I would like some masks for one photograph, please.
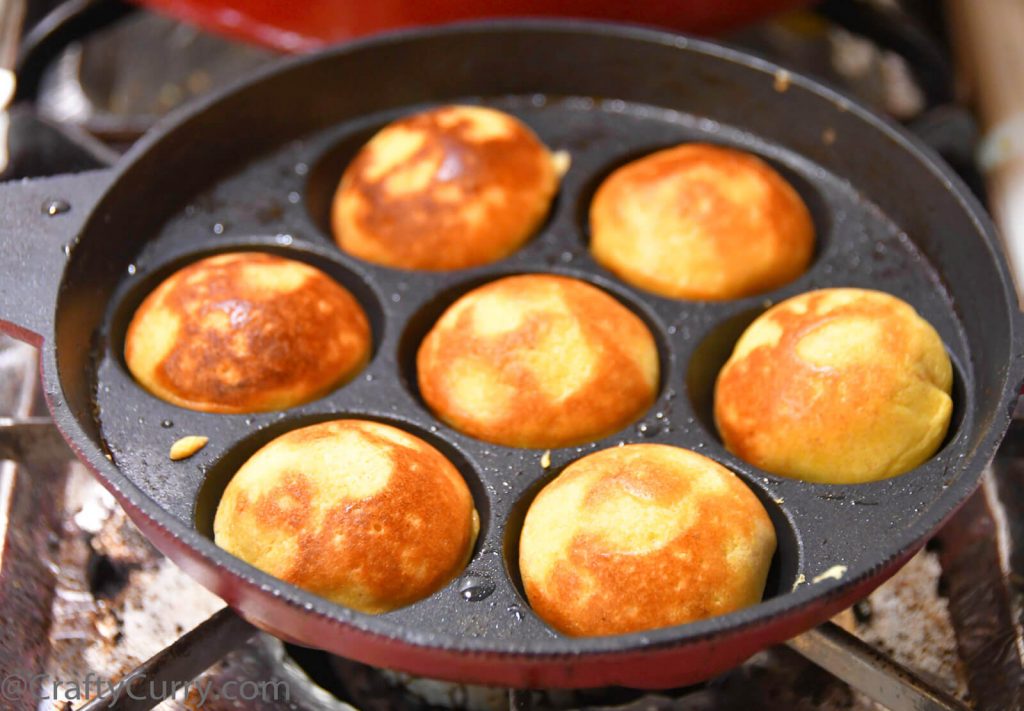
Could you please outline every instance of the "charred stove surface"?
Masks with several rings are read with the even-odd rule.
[[[55,577],[59,571],[57,552],[60,543],[59,530],[64,513],[63,500],[64,472],[62,467],[39,469],[29,476],[9,461],[0,461],[0,621],[0,679],[13,675],[29,678],[44,671],[50,651],[45,631],[50,626]],[[25,418],[39,409],[36,387],[37,361],[34,349],[0,336],[0,417]],[[1,702],[30,702],[30,694],[16,690]]]

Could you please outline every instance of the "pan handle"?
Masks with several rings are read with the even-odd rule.
[[[106,169],[48,178],[0,183],[0,330],[37,346],[51,329],[58,290],[65,265],[86,218],[99,197],[111,182],[113,170]]]

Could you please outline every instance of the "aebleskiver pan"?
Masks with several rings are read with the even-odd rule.
[[[332,51],[290,61],[173,115],[138,143],[112,170],[0,186],[0,322],[7,331],[41,345],[44,388],[55,421],[73,448],[158,548],[252,621],[286,639],[382,666],[437,677],[516,686],[676,686],[708,678],[756,651],[805,630],[859,599],[897,570],[974,490],[1007,425],[1021,378],[1021,323],[1015,296],[989,220],[959,180],[926,149],[893,125],[816,82],[736,50],[663,32],[591,23],[514,21],[416,30],[353,43]],[[554,450],[545,469],[540,451],[501,448],[469,439],[433,420],[416,393],[412,353],[435,317],[462,292],[500,275],[536,271],[572,274],[607,289],[648,322],[661,348],[663,380],[658,401],[641,422],[594,445],[653,440],[697,449],[739,473],[772,514],[781,542],[765,603],[734,614],[674,628],[614,637],[574,639],[553,634],[530,610],[518,586],[514,563],[518,527],[530,496],[544,480],[593,447]],[[825,486],[785,480],[757,471],[725,452],[709,420],[711,382],[739,332],[767,303],[823,286],[866,286],[889,291],[910,302],[940,331],[956,368],[955,411],[947,443],[927,464],[899,478],[862,486]],[[482,519],[481,538],[466,575],[427,600],[387,615],[369,616],[341,608],[261,573],[217,549],[208,534],[214,506],[229,475],[258,446],[291,427],[344,414],[383,419],[425,437],[451,457],[471,484]],[[210,415],[176,408],[146,394],[130,379],[119,354],[128,317],[150,288],[179,265],[213,252],[254,247],[304,259],[338,278],[363,302],[375,331],[375,354],[364,374],[325,398],[280,414]],[[570,151],[573,163],[547,225],[522,251],[495,265],[445,274],[417,274],[374,267],[344,256],[325,227],[330,195],[349,157],[384,122],[424,106],[457,101],[491,104],[523,118],[552,148]],[[810,271],[794,283],[757,297],[718,303],[665,300],[627,287],[594,264],[586,250],[586,205],[601,177],[625,160],[686,140],[712,141],[753,151],[784,172],[810,205],[820,242]],[[211,438],[202,452],[177,464],[166,457],[171,441],[188,433]],[[55,198],[69,203],[66,211],[42,209]]]

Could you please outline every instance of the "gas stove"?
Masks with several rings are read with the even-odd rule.
[[[151,707],[165,696],[161,709],[514,709],[599,708],[642,709],[875,709],[879,700],[892,709],[1006,709],[1024,707],[1024,653],[1020,594],[1024,579],[1024,499],[1019,482],[1024,470],[1024,420],[1013,427],[978,493],[907,566],[868,598],[823,627],[756,655],[737,669],[697,687],[649,693],[621,688],[585,690],[515,690],[468,686],[412,677],[292,646],[251,627],[164,558],[138,532],[111,496],[76,462],[46,418],[37,380],[37,354],[31,347],[0,337],[0,458],[8,458],[0,467],[0,708],[86,709]],[[53,11],[91,28],[71,43],[52,13],[24,37],[30,50],[18,80],[34,100],[17,103],[9,113],[11,157],[4,179],[80,170],[110,163],[166,110],[274,59],[272,54],[221,40],[163,18],[105,3],[68,3]],[[895,14],[890,3],[863,3],[858,15],[840,2],[826,2],[816,12],[790,16],[742,31],[728,39],[838,83],[903,122],[938,149],[976,188],[981,186],[972,161],[977,134],[972,113],[953,101],[951,62],[931,3],[909,15]],[[910,32],[893,18],[913,18]],[[154,45],[174,52],[145,52]]]

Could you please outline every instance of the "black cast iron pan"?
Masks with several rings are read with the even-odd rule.
[[[0,317],[8,330],[41,344],[44,388],[56,422],[76,451],[160,549],[253,622],[285,638],[374,664],[437,677],[516,686],[673,686],[708,678],[764,647],[811,627],[869,592],[906,561],[974,489],[1008,423],[1021,375],[1021,320],[991,225],[960,182],[925,149],[893,125],[813,81],[737,51],[671,34],[618,26],[564,22],[508,22],[445,27],[389,35],[284,64],[214,98],[194,104],[157,127],[112,170],[4,186],[0,191]],[[778,531],[779,547],[764,603],[730,615],[674,628],[615,637],[571,639],[553,632],[532,613],[519,588],[514,562],[518,527],[533,492],[566,464],[592,450],[640,440],[676,444],[701,451],[734,470],[766,504]],[[452,457],[471,485],[482,517],[481,537],[466,574],[427,600],[385,615],[368,616],[331,604],[261,573],[216,548],[209,535],[219,493],[237,466],[260,445],[291,427],[345,415],[380,418],[422,435]],[[824,285],[883,289],[908,301],[939,330],[956,368],[955,411],[947,442],[931,460],[903,477],[859,486],[816,485],[769,476],[725,452],[710,418],[712,380],[742,328],[771,302]],[[550,469],[541,468],[541,452],[492,446],[461,435],[431,418],[417,394],[412,359],[419,340],[446,305],[473,286],[507,273],[552,271],[581,277],[610,291],[649,322],[661,346],[663,381],[659,398],[642,422],[592,445],[552,451]],[[354,292],[371,316],[375,355],[362,376],[321,400],[283,412],[232,416],[191,412],[156,400],[134,384],[121,359],[126,322],[145,294],[174,269],[207,253],[258,248],[302,259],[326,270]],[[375,268],[338,252],[326,227],[329,199],[346,162],[373,132],[391,119],[427,105],[451,101],[487,103],[522,117],[551,148],[568,150],[574,159],[548,223],[524,249],[501,263],[444,275]],[[753,150],[781,170],[811,207],[820,240],[812,268],[796,282],[761,296],[720,303],[668,300],[633,290],[598,267],[587,254],[586,208],[597,183],[615,166],[652,150],[695,139]],[[207,435],[211,443],[192,459],[173,464],[166,456],[171,442],[186,434]]]

